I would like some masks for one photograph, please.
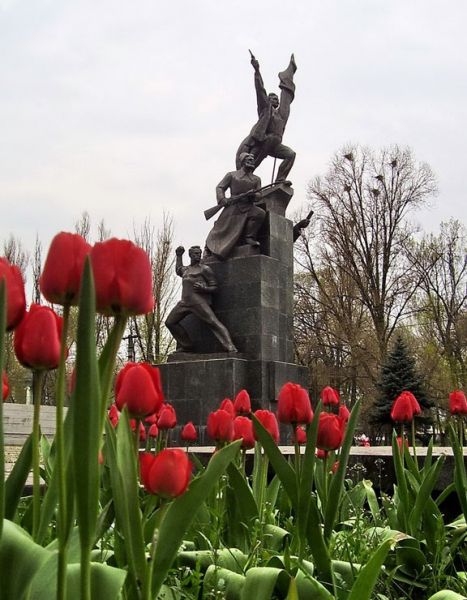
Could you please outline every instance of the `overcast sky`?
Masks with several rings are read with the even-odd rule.
[[[307,182],[315,175],[324,174],[333,153],[350,141],[377,149],[394,143],[411,146],[417,159],[429,163],[438,177],[439,193],[433,204],[413,217],[426,229],[436,231],[440,221],[451,218],[466,219],[467,116],[467,2],[463,0],[299,0],[295,1],[139,0],[130,3],[122,0],[0,0],[0,166],[1,240],[15,233],[31,250],[37,233],[46,247],[56,231],[70,230],[83,211],[88,211],[95,226],[102,218],[115,236],[125,237],[148,216],[157,226],[165,210],[173,216],[177,243],[202,245],[210,226],[201,212],[215,202],[214,188],[226,172],[233,169],[235,152],[257,117],[249,47],[259,59],[267,91],[278,91],[277,73],[285,68],[293,51],[298,67],[295,78],[297,90],[283,141],[298,153],[291,175],[295,191],[291,213],[304,205]],[[257,170],[264,183],[271,181],[271,158]]]

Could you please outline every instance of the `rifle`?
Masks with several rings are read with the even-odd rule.
[[[239,195],[233,196],[227,199],[228,203],[227,205],[218,204],[204,211],[205,219],[208,220],[212,218],[218,211],[231,205],[248,196],[255,194],[275,185],[276,184],[269,184],[267,185],[255,190],[252,189]]]

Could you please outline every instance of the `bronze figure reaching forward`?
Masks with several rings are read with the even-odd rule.
[[[268,156],[283,159],[277,173],[276,183],[285,181],[293,165],[296,154],[292,149],[282,143],[282,139],[290,111],[290,106],[294,98],[295,88],[293,77],[296,70],[296,66],[293,53],[291,57],[290,62],[287,68],[279,74],[281,93],[280,101],[276,93],[267,94],[265,89],[258,62],[251,53],[251,63],[255,71],[254,78],[257,100],[258,120],[247,137],[241,142],[236,155],[236,168],[240,169],[240,155],[245,152],[252,153],[255,158],[255,169]]]

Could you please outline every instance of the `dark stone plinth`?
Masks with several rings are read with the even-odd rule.
[[[252,360],[261,360],[287,362],[293,362],[292,341],[293,274],[292,264],[286,265],[277,258],[261,255],[230,259],[224,262],[209,262],[217,278],[219,289],[213,299],[213,309],[219,319],[228,329],[238,351]],[[193,315],[189,315],[182,322],[194,344],[197,353],[222,353],[222,348],[212,332]]]
[[[242,389],[247,389],[251,398],[253,411],[259,408],[273,409],[279,390],[289,380],[306,386],[307,369],[291,363],[255,360],[224,355],[211,355],[207,358],[201,358],[197,354],[197,359],[174,362],[159,365],[165,395],[168,401],[173,404],[177,412],[178,421],[181,426],[190,420],[203,430],[209,413],[218,408],[222,400],[227,397],[232,398]],[[199,443],[207,443],[202,432]]]

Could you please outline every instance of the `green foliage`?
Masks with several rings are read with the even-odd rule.
[[[426,425],[431,422],[431,418],[427,411],[433,406],[432,400],[428,398],[421,378],[416,369],[415,361],[402,337],[398,335],[393,347],[387,356],[381,369],[377,386],[378,394],[371,413],[371,420],[374,424],[383,425],[388,425],[392,424],[390,413],[393,404],[398,395],[403,391],[410,391],[415,395],[424,413],[415,419]]]

